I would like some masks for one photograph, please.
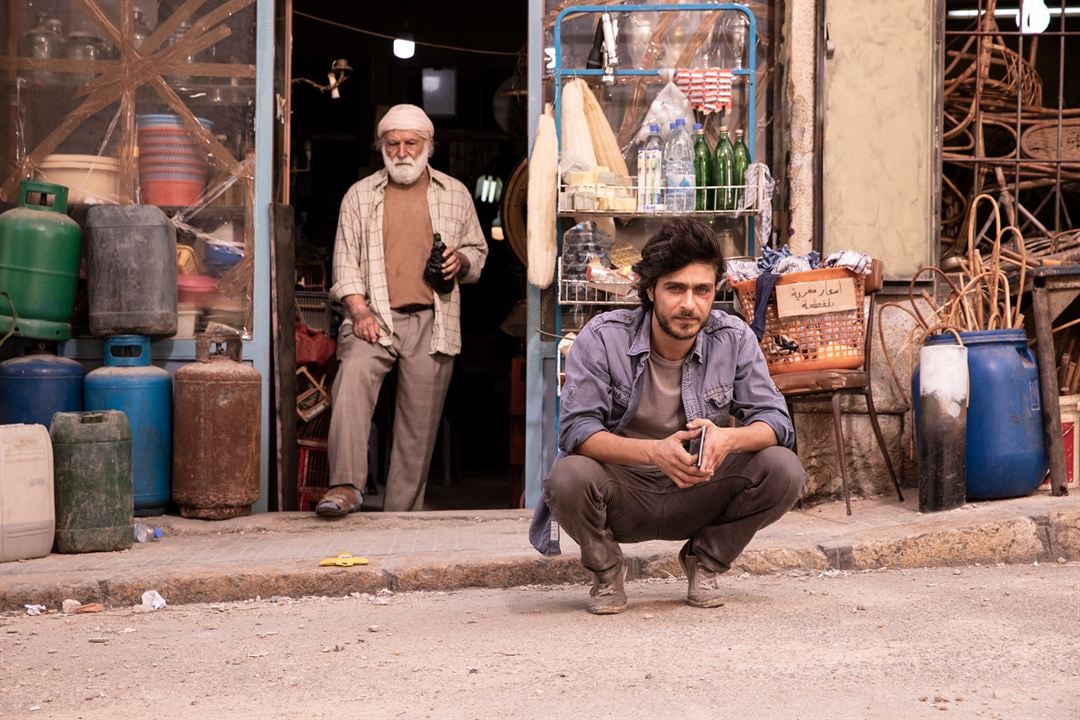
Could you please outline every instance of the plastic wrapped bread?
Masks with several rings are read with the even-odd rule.
[[[527,200],[527,221],[528,281],[533,285],[542,289],[550,286],[553,280],[557,257],[556,234],[556,204],[558,188],[558,152],[556,132],[553,114],[549,105],[539,119],[535,141],[528,165],[529,173]]]

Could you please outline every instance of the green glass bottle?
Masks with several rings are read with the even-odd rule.
[[[743,139],[743,130],[740,129],[735,132],[736,139],[733,148],[733,185],[736,186],[734,191],[732,209],[739,208],[745,189],[745,180],[746,170],[750,163],[749,151]]]
[[[720,138],[716,146],[712,180],[711,185],[716,186],[715,210],[729,210],[733,208],[733,196],[732,192],[734,163],[734,157],[733,150],[728,137],[726,126],[721,126],[720,131]]]
[[[709,211],[714,209],[714,193],[706,188],[711,184],[713,159],[712,152],[705,137],[702,123],[695,123],[694,128],[695,135],[694,152],[694,161],[696,189],[695,200],[695,211]]]

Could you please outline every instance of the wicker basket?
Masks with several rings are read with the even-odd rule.
[[[771,374],[832,369],[858,369],[864,364],[864,349],[865,321],[863,310],[864,277],[844,268],[831,268],[786,274],[778,280],[777,286],[850,278],[854,280],[856,308],[823,314],[779,318],[775,297],[770,298],[766,313],[766,328],[760,344]],[[732,284],[745,317],[751,322],[754,315],[756,279]]]
[[[1064,118],[1060,124],[1061,142],[1060,149],[1058,144],[1059,125],[1056,120],[1036,123],[1025,130],[1021,138],[1021,146],[1026,157],[1049,160],[1064,160],[1075,161],[1080,160],[1080,118]]]

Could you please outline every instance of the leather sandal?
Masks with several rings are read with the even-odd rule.
[[[315,511],[318,516],[329,518],[339,518],[360,510],[362,501],[362,497],[359,491],[351,485],[339,485],[330,487],[318,504]]]

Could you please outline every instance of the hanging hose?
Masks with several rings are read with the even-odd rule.
[[[12,322],[9,331],[0,340],[0,348],[11,337],[14,335],[18,320],[18,316],[17,309],[14,302],[6,291],[0,291],[0,296],[7,298],[9,305],[10,303],[12,314]]]

